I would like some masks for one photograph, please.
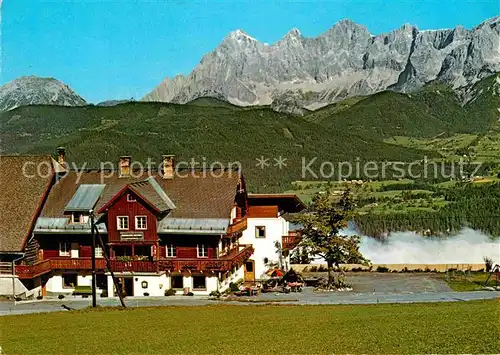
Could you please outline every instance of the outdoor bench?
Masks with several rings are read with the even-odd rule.
[[[88,296],[92,294],[92,287],[90,286],[76,286],[73,292],[73,295],[77,295]]]

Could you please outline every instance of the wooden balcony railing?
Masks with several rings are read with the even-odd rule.
[[[151,261],[134,260],[128,261],[114,260],[110,260],[111,269],[115,272],[146,272],[155,273],[161,271],[182,271],[186,270],[197,271],[229,271],[234,267],[240,265],[245,261],[253,254],[254,250],[251,245],[239,245],[231,250],[228,254],[218,258],[175,258]],[[33,265],[20,265],[16,266],[15,270],[19,278],[26,279],[33,278],[54,270],[91,270],[91,258],[57,258],[55,259],[47,259]],[[107,270],[106,260],[100,258],[96,260],[96,269],[100,271]]]
[[[158,272],[158,263],[151,261],[141,261],[137,260],[129,261],[124,261],[110,260],[111,267],[114,272]]]
[[[17,276],[21,279],[30,279],[41,275],[51,271],[50,260],[44,260],[40,262],[33,265],[15,265],[15,272]]]
[[[177,271],[190,270],[203,271],[207,270],[218,271],[228,271],[240,264],[253,254],[254,250],[251,245],[239,245],[231,250],[229,253],[217,259],[215,258],[173,258],[161,260],[159,262],[159,270]]]
[[[193,271],[223,271],[230,270],[232,266],[231,261],[219,259],[177,259],[167,259],[158,261],[160,271],[161,270],[173,271],[171,272],[188,270]]]
[[[51,269],[56,269],[77,270],[92,270],[92,265],[91,258],[64,258],[66,259],[60,258],[62,259],[49,259],[50,263]],[[105,260],[101,258],[96,258],[96,269],[100,270],[104,270],[106,266],[105,264]]]
[[[300,234],[300,233],[293,231],[294,232],[289,232],[289,235],[282,236],[282,248],[285,249],[290,250],[296,247],[300,242],[302,238]]]
[[[247,228],[247,219],[248,218],[244,217],[240,219],[235,219],[232,224],[228,226],[227,234],[232,234],[237,232],[241,232]]]

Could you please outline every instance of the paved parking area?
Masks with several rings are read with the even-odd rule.
[[[354,291],[348,292],[314,292],[311,287],[304,288],[303,292],[286,294],[280,293],[268,293],[253,297],[243,297],[235,301],[214,301],[204,297],[194,296],[148,297],[126,298],[127,307],[168,306],[195,306],[221,304],[245,305],[258,303],[263,304],[277,302],[284,304],[307,305],[352,304],[398,303],[421,302],[448,302],[500,298],[500,291],[453,292],[438,275],[428,274],[354,273],[347,276],[347,281],[353,285]],[[77,310],[91,306],[91,298],[84,299],[77,297],[68,297],[62,300],[49,300],[17,302],[4,301],[0,302],[0,315],[22,314],[44,312],[63,311],[62,304]],[[98,305],[106,307],[120,306],[119,300],[115,298],[98,298]]]
[[[347,282],[352,285],[356,292],[402,293],[415,292],[448,292],[452,291],[440,274],[426,273],[378,273],[366,272],[364,273],[347,273],[346,278]],[[322,274],[322,276],[327,277],[327,273]]]

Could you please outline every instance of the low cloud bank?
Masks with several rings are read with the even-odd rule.
[[[488,256],[496,263],[500,263],[500,238],[494,239],[480,232],[467,228],[463,228],[457,235],[446,237],[425,237],[413,232],[398,232],[392,233],[383,241],[365,236],[361,238],[360,250],[365,257],[369,259],[374,264],[459,264],[463,263],[474,264],[484,263],[483,257]],[[346,233],[351,234],[350,230]]]

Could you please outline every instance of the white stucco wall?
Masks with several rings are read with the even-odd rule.
[[[9,275],[0,275],[0,295],[11,296],[14,292],[16,296],[17,295],[25,293],[29,291],[22,283],[18,278],[17,276]],[[14,290],[13,289],[14,286]]]
[[[255,277],[258,279],[262,278],[263,274],[269,269],[264,263],[264,258],[268,257],[269,261],[278,262],[279,260],[279,255],[276,251],[275,243],[277,240],[281,244],[283,236],[288,234],[289,224],[285,219],[281,217],[275,218],[247,218],[247,229],[243,231],[242,236],[239,240],[240,244],[252,244],[254,248],[254,254],[249,258],[255,261]],[[266,238],[256,238],[256,226],[265,226],[266,232]]]
[[[45,285],[48,295],[53,294],[72,294],[74,290],[74,287],[64,287],[62,273],[57,273],[50,277]],[[77,281],[76,286],[92,286],[92,278],[91,274],[86,274],[84,275],[77,275]],[[103,291],[97,287],[96,293],[99,294]]]
[[[63,285],[63,279],[61,274],[56,274],[49,278],[45,286],[46,286],[46,290],[49,294],[52,293],[64,293],[68,294],[73,292],[75,288],[64,288]]]
[[[161,275],[122,274],[114,275],[117,277],[132,277],[134,285],[134,297],[144,297],[144,293],[148,293],[150,297],[155,297],[164,296],[166,290],[170,289],[172,284],[171,279],[171,274],[159,274]],[[218,290],[218,281],[217,276],[206,276],[206,290],[193,290],[193,280],[191,275],[183,275],[183,288],[188,287],[191,292],[195,295],[208,295],[213,291]],[[116,296],[112,279],[110,275],[108,275],[108,293],[111,297]],[[147,287],[143,289],[142,284],[143,280],[147,282]],[[183,295],[183,290],[178,290],[177,295]]]
[[[144,296],[144,293],[148,293],[150,297],[151,296],[164,296],[165,290],[168,289],[168,283],[166,274],[157,275],[143,276],[136,275],[133,277],[134,281],[134,296]],[[142,283],[143,281],[147,282],[147,287],[145,288],[142,287]]]
[[[77,278],[77,285],[80,286],[91,286],[92,284],[92,277],[91,275],[87,275],[81,276],[83,275],[78,275]]]
[[[205,284],[206,288],[203,290],[194,290],[193,276],[203,276],[201,275],[184,275],[183,280],[183,288],[189,288],[189,291],[196,295],[209,295],[211,291],[215,291],[219,289],[219,281],[217,275],[204,275],[205,279]],[[183,294],[182,290],[176,292],[179,295]]]

